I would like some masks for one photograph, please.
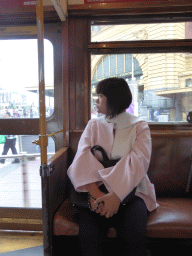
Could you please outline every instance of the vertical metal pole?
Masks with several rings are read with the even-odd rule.
[[[37,14],[37,21],[38,41],[38,61],[39,81],[39,101],[40,121],[40,137],[41,157],[41,164],[44,166],[48,165],[47,164],[47,146],[45,142],[46,134],[46,120],[45,99],[45,89],[44,68],[44,25],[43,4],[43,0],[37,0],[36,12]]]
[[[41,153],[41,166],[40,170],[42,186],[42,201],[43,223],[43,236],[44,252],[44,256],[51,256],[51,234],[50,229],[49,206],[49,170],[47,164],[47,151],[48,139],[46,135],[46,122],[45,99],[45,92],[44,69],[44,25],[43,4],[43,0],[37,0],[36,9],[37,22],[38,40],[38,57],[39,79],[39,99],[40,121],[40,134],[39,138]]]

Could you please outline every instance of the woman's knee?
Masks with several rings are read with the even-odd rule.
[[[147,218],[147,209],[144,201],[140,198],[136,196],[135,197],[131,202],[126,205],[121,207],[121,216],[119,216],[120,225],[119,226],[119,230],[118,234],[121,236],[123,235],[126,239],[134,241],[143,240],[146,234]]]
[[[91,210],[85,210],[80,213],[79,220],[79,235],[81,236],[85,236],[89,237],[96,236],[102,237],[104,234],[105,230],[105,226],[103,222],[103,218],[98,214],[90,211]]]

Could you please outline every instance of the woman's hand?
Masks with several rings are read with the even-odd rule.
[[[101,191],[100,190],[97,184],[95,183],[91,183],[86,185],[88,191],[90,195],[89,200],[91,210],[95,211],[94,210],[96,209],[97,205],[95,206],[94,202],[95,200],[96,199],[104,196],[106,194]],[[101,203],[100,206],[101,208]]]
[[[118,212],[120,204],[120,200],[117,195],[114,192],[110,193],[109,193],[99,198],[93,202],[95,209],[100,202],[100,205],[96,212],[99,213],[100,213],[101,216],[105,216],[107,218],[111,217]]]
[[[97,207],[98,206],[94,204],[95,200],[94,198],[90,196],[89,199],[90,207],[92,211],[96,211],[95,210]],[[98,198],[102,197],[107,194],[104,193],[102,192],[101,192],[99,197],[98,195]],[[98,208],[99,209],[101,210],[102,206],[101,202]]]

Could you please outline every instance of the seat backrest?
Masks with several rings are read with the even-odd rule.
[[[68,179],[67,172],[69,159],[68,154],[68,148],[62,148],[57,152],[49,160],[49,165],[51,169],[50,177],[49,182],[49,211],[51,223],[52,226],[52,221],[55,214],[55,213],[63,202],[67,197],[68,193]]]
[[[148,173],[149,177],[151,181],[155,186],[156,192],[157,197],[187,197],[186,189],[190,166],[190,155],[192,144],[192,138],[184,136],[178,136],[178,134],[173,134],[171,135],[152,136],[152,153],[150,165]]]
[[[172,129],[162,134],[162,130],[155,132],[153,130],[153,126],[151,130],[152,144],[152,153],[150,165],[148,173],[149,177],[151,181],[155,186],[157,197],[187,197],[186,189],[190,166],[190,155],[192,144],[192,136],[183,132],[176,132]],[[78,132],[71,134],[70,157],[71,161],[75,155],[80,137],[82,133]]]

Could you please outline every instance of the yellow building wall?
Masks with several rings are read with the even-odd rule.
[[[162,89],[164,90],[172,88],[181,88],[185,87],[185,79],[183,78],[181,82],[180,76],[186,72],[188,69],[191,77],[192,71],[190,68],[192,63],[192,59],[188,55],[187,59],[185,53],[162,53],[154,54],[134,54],[134,58],[137,59],[143,72],[143,83],[145,90],[154,89]],[[185,23],[162,23],[160,24],[135,24],[127,26],[128,25],[117,25],[103,26],[100,32],[92,36],[92,41],[96,42],[103,41],[144,40],[155,40],[178,39],[185,39]],[[94,72],[102,57],[103,56],[92,56],[92,64],[91,68],[93,77]]]

